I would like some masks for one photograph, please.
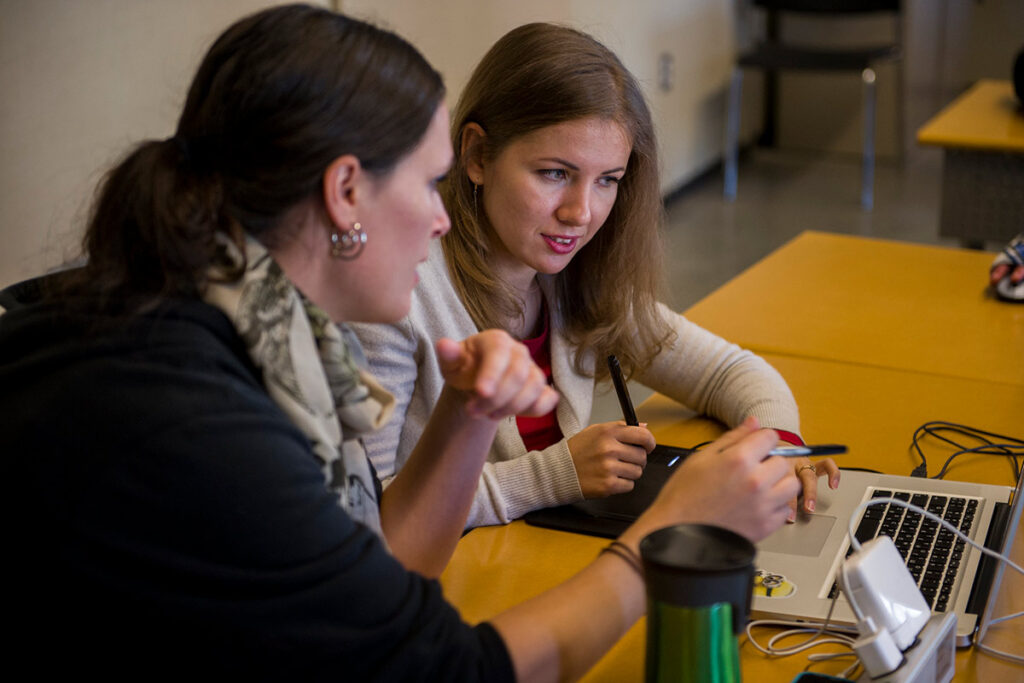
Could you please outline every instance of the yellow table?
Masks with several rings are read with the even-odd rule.
[[[1024,226],[1024,165],[1024,117],[1010,81],[982,79],[918,130],[917,139],[920,144],[944,148],[944,160],[940,234],[958,238],[977,246],[985,240],[1009,241]]]
[[[1024,119],[1010,81],[984,79],[979,81],[921,127],[917,133],[917,140],[920,144],[954,148],[1024,152]]]
[[[908,370],[954,378],[975,379],[1002,384],[1024,385],[1024,307],[998,302],[984,290],[992,255],[980,252],[806,231],[687,310],[686,317],[727,339],[757,352],[839,361],[870,367]]]
[[[835,361],[762,354],[788,381],[800,408],[803,437],[812,443],[841,443],[848,446],[849,453],[835,457],[840,466],[864,467],[892,474],[908,475],[921,461],[909,446],[916,427],[934,419],[954,422],[1024,440],[1024,386],[849,364]],[[722,427],[713,420],[695,417],[674,401],[656,393],[637,410],[640,419],[647,421],[661,443],[690,447],[718,436]],[[1009,460],[983,455],[958,456],[945,475],[947,479],[1013,486],[1013,472]],[[953,447],[928,440],[924,448],[930,476],[937,473]]]
[[[852,451],[842,457],[842,464],[874,468],[904,475],[918,462],[907,451],[913,429],[923,421],[941,418],[1020,436],[1024,386],[880,368],[860,367],[834,361],[773,356],[767,357],[789,381],[802,407],[808,438],[847,443]],[[590,562],[607,541],[602,539],[532,527],[520,521],[506,526],[475,529],[463,538],[441,580],[445,594],[469,622],[478,622],[560,583]],[[719,434],[722,428],[711,420],[695,418],[679,405],[657,395],[637,408],[640,419],[649,423],[661,443],[691,446]],[[643,619],[584,677],[586,681],[626,682],[643,680],[645,624]],[[958,651],[956,681],[999,681],[1024,679],[1024,668],[968,649]],[[807,663],[804,655],[769,660],[746,643],[740,650],[744,675],[747,681],[790,681]],[[1008,464],[990,456],[965,457],[948,473],[950,478],[1009,485],[1013,475]],[[1024,625],[1007,622],[990,644],[1019,652],[1024,650]],[[1008,574],[1002,595],[1008,612],[1024,609],[1024,577]],[[934,468],[940,466],[945,449],[930,446],[926,451]],[[836,674],[846,665],[834,663],[815,666],[815,670]],[[1016,558],[1024,560],[1024,540],[1017,538]],[[972,400],[959,400],[965,392]]]

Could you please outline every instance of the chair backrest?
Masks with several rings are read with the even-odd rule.
[[[46,288],[59,280],[64,275],[77,269],[75,268],[55,271],[13,284],[0,291],[0,306],[8,312],[40,301],[46,292]]]
[[[28,280],[13,284],[0,291],[0,308],[10,311],[25,305],[38,301],[41,296],[41,278],[35,278]]]
[[[848,14],[882,12],[900,12],[901,0],[754,0],[753,4],[766,10],[826,14],[835,14],[844,13]]]
[[[783,16],[796,20],[804,18],[810,21],[850,21],[879,16],[889,19],[893,27],[892,37],[886,39],[886,44],[899,49],[902,43],[902,0],[753,0],[753,5],[764,11],[766,19],[765,30],[765,41],[770,44],[782,44],[807,42],[818,45],[818,40],[806,41],[793,41],[789,39],[783,39],[782,26]],[[849,47],[863,47],[863,42],[855,43]]]

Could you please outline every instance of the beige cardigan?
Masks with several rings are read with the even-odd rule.
[[[362,343],[371,372],[397,399],[392,421],[366,439],[366,450],[385,486],[406,461],[417,442],[443,386],[433,343],[442,336],[462,340],[478,331],[451,284],[439,241],[433,242],[429,260],[419,268],[421,281],[414,292],[409,315],[394,325],[350,324]],[[799,433],[798,411],[794,398],[782,377],[764,360],[711,334],[660,304],[659,309],[678,337],[636,380],[702,414],[708,414],[733,427],[749,415],[756,415],[762,425]],[[499,426],[467,522],[467,527],[506,523],[534,509],[582,500],[582,494],[565,438],[542,451],[527,452],[513,418],[506,418]],[[551,352],[553,384],[562,396],[555,413],[563,435],[570,437],[589,424],[595,380],[573,369],[574,350],[562,335],[558,315],[551,307]],[[551,280],[543,275],[540,281],[547,297],[550,292]],[[593,368],[593,357],[587,359],[587,368]]]

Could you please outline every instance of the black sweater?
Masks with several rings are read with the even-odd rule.
[[[501,638],[488,624],[470,628],[443,599],[438,583],[402,569],[370,531],[347,516],[328,489],[306,439],[271,401],[229,320],[220,311],[199,302],[176,302],[130,321],[113,322],[48,304],[29,305],[0,316],[0,446],[3,462],[7,624],[18,632],[5,646],[12,671],[20,660],[39,676],[94,671],[109,678],[162,678],[230,675],[232,680],[511,680],[511,663]]]

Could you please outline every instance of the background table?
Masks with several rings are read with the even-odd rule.
[[[994,300],[984,289],[993,254],[968,250],[919,245],[806,231],[687,310],[686,317],[727,339],[757,352],[833,360],[864,366],[908,370],[951,377],[1024,385],[1024,307]]]
[[[917,139],[920,144],[938,146],[944,149],[942,197],[939,234],[956,237],[973,246],[980,246],[985,240],[1006,242],[1022,230],[1024,223],[1024,135],[1024,117],[1010,81],[985,79],[975,84],[918,130]]]

